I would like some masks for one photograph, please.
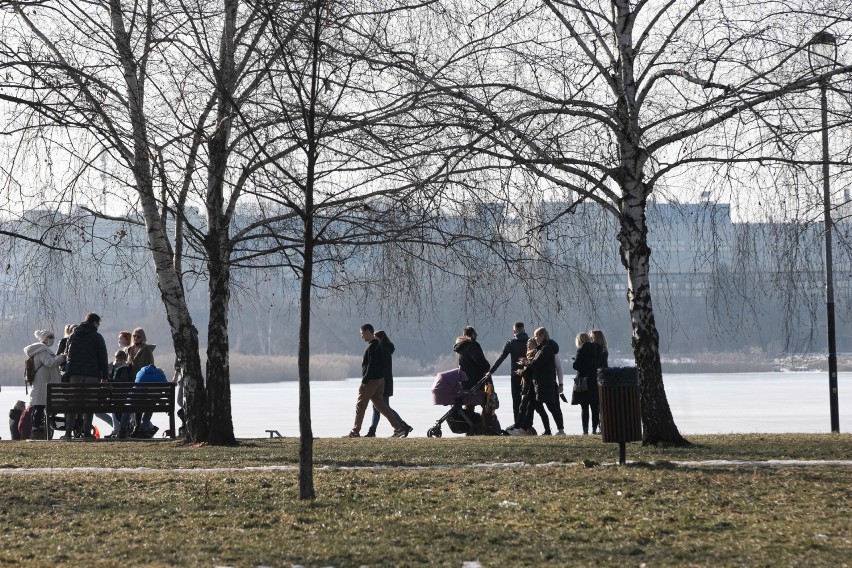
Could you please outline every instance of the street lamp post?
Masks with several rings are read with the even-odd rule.
[[[839,416],[835,321],[832,248],[832,234],[833,224],[831,216],[831,206],[829,182],[828,115],[827,100],[828,78],[822,78],[819,82],[821,97],[821,107],[822,163],[825,253],[826,291],[826,304],[827,316],[829,391],[831,432],[839,432]],[[812,72],[816,75],[821,75],[835,67],[837,59],[837,45],[835,35],[824,31],[816,34],[808,44],[808,58]]]

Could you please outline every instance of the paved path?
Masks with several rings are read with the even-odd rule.
[[[298,465],[274,465],[270,466],[257,466],[210,468],[178,468],[114,467],[19,468],[9,467],[0,468],[0,475],[27,475],[81,473],[98,473],[165,474],[169,473],[190,474],[206,474],[252,472],[277,472],[298,471]],[[828,466],[852,467],[852,460],[776,460],[758,461],[736,460],[707,460],[703,461],[665,461],[655,465],[662,466],[674,466],[683,468],[756,467],[805,467]],[[573,463],[553,462],[538,464],[528,464],[523,462],[460,464],[443,464],[424,466],[386,466],[382,465],[362,466],[315,466],[317,471],[327,471],[370,470],[374,471],[391,470],[406,470],[410,471],[425,470],[456,469],[523,468],[558,467],[580,467],[582,463]],[[604,466],[608,467],[617,466],[615,462],[607,463],[593,464],[598,467]],[[655,462],[641,462],[654,467]],[[628,466],[637,463],[628,461]]]

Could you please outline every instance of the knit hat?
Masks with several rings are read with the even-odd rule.
[[[34,332],[34,336],[40,341],[38,342],[44,342],[48,336],[53,335],[53,332],[49,330],[37,330]]]

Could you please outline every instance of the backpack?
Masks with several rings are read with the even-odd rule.
[[[32,428],[33,427],[32,420],[35,409],[29,405],[21,415],[18,422],[18,428],[21,438],[25,440],[31,438]]]

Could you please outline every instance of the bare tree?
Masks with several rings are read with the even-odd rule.
[[[674,196],[685,190],[711,186],[717,180],[689,174],[701,165],[710,166],[701,173],[725,174],[736,192],[743,192],[738,164],[757,166],[802,165],[806,160],[785,150],[783,130],[777,126],[787,120],[795,97],[828,76],[839,80],[852,66],[841,66],[817,77],[803,71],[803,50],[815,32],[830,27],[845,39],[850,30],[844,6],[821,3],[780,2],[764,4],[698,0],[690,2],[544,0],[492,3],[472,12],[467,4],[444,3],[433,15],[440,23],[424,33],[422,46],[400,67],[434,89],[444,89],[448,104],[459,108],[458,124],[477,137],[477,148],[497,164],[515,164],[526,168],[538,180],[526,188],[568,203],[563,214],[571,214],[585,201],[616,217],[619,255],[627,276],[627,299],[633,333],[632,348],[640,372],[645,443],[686,444],[676,426],[665,395],[651,288],[652,265],[646,212],[651,195]],[[678,189],[677,173],[688,178]]]
[[[258,149],[267,156],[252,173],[255,221],[249,222],[233,236],[239,244],[232,263],[259,269],[287,268],[296,272],[300,283],[298,364],[300,387],[300,499],[314,498],[310,388],[310,329],[313,300],[319,290],[372,287],[384,277],[379,267],[371,263],[369,250],[392,243],[423,241],[436,211],[424,192],[437,190],[446,178],[448,156],[458,149],[455,143],[438,149],[433,146],[440,124],[422,124],[411,117],[427,92],[415,90],[372,61],[384,45],[376,40],[397,12],[411,10],[380,1],[352,4],[317,1],[305,5],[271,1],[263,4],[270,21],[270,49],[280,70],[264,86],[267,126],[252,134]]]
[[[395,84],[363,58],[376,44],[371,38],[394,13],[394,8],[377,6],[374,11],[360,11],[349,6],[314,3],[259,2],[242,4],[229,0],[220,7],[176,1],[127,6],[115,0],[107,4],[45,4],[44,25],[18,6],[12,12],[28,32],[5,38],[12,66],[26,72],[27,79],[9,82],[18,91],[17,102],[31,109],[39,127],[81,131],[90,137],[90,152],[106,152],[115,160],[118,178],[129,177],[143,214],[181,369],[187,378],[191,440],[215,443],[233,443],[228,375],[228,307],[233,268],[289,267],[302,275],[302,297],[299,363],[302,386],[302,496],[313,497],[308,379],[310,295],[314,286],[342,287],[340,280],[315,280],[314,265],[344,263],[359,246],[393,241],[423,221],[423,191],[446,166],[402,149],[399,132],[411,127],[409,147],[431,138],[429,128],[403,123],[418,99],[405,84]],[[196,270],[208,281],[210,314],[206,385],[198,363],[197,338],[186,306],[182,278]],[[167,235],[170,217],[175,236],[172,244]],[[206,215],[194,215],[192,207],[201,204]],[[81,158],[82,168],[91,168],[94,160]],[[263,260],[274,253],[282,258],[276,261]],[[211,36],[209,29],[221,30],[220,37]]]
[[[147,230],[148,241],[177,356],[176,366],[186,380],[189,440],[221,444],[234,442],[230,405],[227,328],[231,245],[228,232],[245,179],[232,177],[231,157],[246,147],[232,133],[236,105],[249,96],[269,68],[256,66],[255,47],[265,28],[255,9],[248,8],[241,18],[238,0],[225,0],[221,6],[179,1],[125,4],[118,0],[106,2],[41,2],[37,10],[15,3],[7,16],[16,25],[4,26],[4,65],[18,74],[7,83],[16,104],[31,111],[21,129],[40,132],[75,131],[65,149],[79,157],[81,171],[98,166],[94,158],[105,153],[116,166],[114,176],[129,183]],[[188,311],[183,282],[187,269],[208,281],[210,314],[206,381],[200,365],[198,335]],[[174,247],[169,236],[169,217],[175,234]],[[205,217],[193,213],[200,205],[205,211]],[[188,252],[194,266],[183,265]],[[96,210],[95,215],[110,217],[105,210]]]

